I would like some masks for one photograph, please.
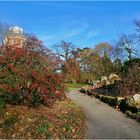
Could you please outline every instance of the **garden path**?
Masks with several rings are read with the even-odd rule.
[[[140,123],[139,123],[134,120],[128,118],[122,113],[104,103],[95,98],[81,93],[77,90],[74,90],[68,93],[68,97],[70,98],[82,108],[86,116],[86,120],[87,130],[85,135],[85,139],[129,139],[140,139]]]

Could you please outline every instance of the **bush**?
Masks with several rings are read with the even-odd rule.
[[[137,121],[140,122],[140,112],[138,112],[136,118]]]
[[[121,105],[119,104],[126,98],[121,97],[117,97],[117,106]]]
[[[117,103],[117,98],[116,97],[106,96],[102,95],[98,96],[96,94],[96,98],[99,98],[102,102],[107,103],[111,106],[114,107],[116,107]]]
[[[132,111],[126,111],[125,113],[129,118],[136,119],[137,114],[136,116],[136,114],[131,112]]]
[[[100,99],[102,102],[107,103],[108,101],[108,97],[106,96],[101,96]]]
[[[121,94],[124,96],[128,96],[136,94],[139,94],[140,90],[140,65],[135,63],[130,67],[128,68],[128,72],[123,74],[122,83]]]
[[[95,94],[95,98],[100,99],[100,97],[101,95],[97,93]]]
[[[137,113],[138,111],[138,109],[136,105],[132,99],[133,98],[124,98],[126,99],[122,99],[119,104],[118,106],[123,113],[126,113],[124,112],[129,111],[133,113]]]
[[[108,104],[113,107],[116,107],[117,105],[117,98],[115,97],[110,97],[108,101]]]
[[[137,113],[138,111],[138,109],[135,103],[133,98],[126,98],[126,109],[131,111],[133,113]]]
[[[65,97],[64,88],[64,83],[63,79],[60,74],[56,73],[55,72],[56,66],[57,68],[58,61],[55,57],[51,55],[50,51],[45,48],[40,41],[39,41],[34,37],[29,37],[29,38],[23,46],[22,48],[18,48],[13,46],[7,46],[1,47],[0,58],[0,93],[1,97],[5,100],[6,103],[17,104],[21,104],[37,106],[41,104],[48,105],[52,105],[52,104],[55,100],[64,98]]]

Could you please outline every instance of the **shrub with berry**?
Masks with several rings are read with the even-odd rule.
[[[18,105],[22,104],[30,106],[37,106],[41,104],[48,105],[52,105],[55,100],[65,98],[64,86],[64,82],[62,76],[54,70],[57,69],[57,68],[59,61],[47,48],[43,46],[43,43],[36,38],[34,37],[28,37],[28,38],[24,43],[22,47],[9,46],[5,45],[6,46],[1,46],[0,53],[0,97],[7,103],[14,104],[18,104]]]

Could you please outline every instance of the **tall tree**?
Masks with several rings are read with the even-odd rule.
[[[112,46],[106,42],[102,42],[104,43],[99,43],[99,44],[95,46],[93,55],[94,69],[94,73],[99,77],[103,76],[103,75],[107,76],[111,73],[113,69],[113,65],[111,60]]]
[[[64,76],[66,81],[69,82],[75,82],[79,80],[79,74],[78,76],[79,70],[79,65],[77,59],[78,54],[77,53],[76,49],[74,49],[74,44],[73,46],[72,42],[61,41],[61,43],[57,45],[55,45],[56,50],[55,51],[57,56],[61,61],[61,65],[60,69]]]

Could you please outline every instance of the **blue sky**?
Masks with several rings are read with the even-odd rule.
[[[100,42],[105,41],[114,42],[119,34],[124,33],[128,34],[135,31],[134,20],[136,19],[140,19],[140,1],[134,2],[93,2],[35,2],[31,1],[29,2],[25,1],[23,2],[0,2],[0,21],[8,23],[8,24],[17,25],[23,28],[23,30],[29,33],[33,33],[39,37],[39,39],[43,40],[46,46],[50,47],[60,42],[60,40],[71,41],[76,45],[82,47],[91,47]]]

